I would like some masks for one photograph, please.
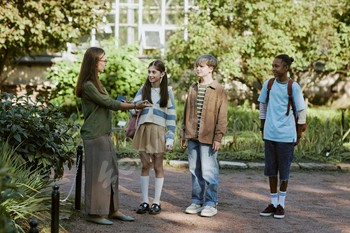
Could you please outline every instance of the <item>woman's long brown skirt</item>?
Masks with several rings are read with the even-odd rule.
[[[118,169],[118,165],[114,147],[110,136],[107,134],[95,139],[88,140],[84,140],[85,164],[85,211],[89,214],[94,214],[105,215],[109,213],[113,213],[119,209],[119,199],[118,186],[119,182]]]

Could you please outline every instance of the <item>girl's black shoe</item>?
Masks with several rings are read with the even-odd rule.
[[[143,214],[147,212],[148,210],[149,212],[149,204],[145,202],[141,204],[140,205],[137,211],[137,214]]]
[[[161,211],[161,207],[160,203],[159,205],[155,203],[153,203],[150,210],[149,209],[149,214],[156,215],[160,213]]]

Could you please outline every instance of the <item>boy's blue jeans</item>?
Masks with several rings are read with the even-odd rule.
[[[213,153],[212,145],[208,144],[201,143],[196,140],[188,140],[188,153],[189,169],[192,174],[192,203],[199,204],[204,204],[204,197],[205,185],[207,182],[207,187],[205,195],[205,205],[214,206],[214,207],[218,204],[217,191],[218,184],[219,180],[219,167],[217,161],[217,152]]]

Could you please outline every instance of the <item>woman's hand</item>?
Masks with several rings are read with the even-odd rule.
[[[167,145],[166,147],[166,151],[170,151],[173,150],[173,146],[171,145]]]
[[[132,104],[133,100],[133,99],[128,100],[127,96],[126,99],[122,101],[122,102],[130,104]]]
[[[136,109],[143,109],[147,107],[152,107],[152,104],[148,103],[148,101],[146,100],[139,102],[136,104]]]

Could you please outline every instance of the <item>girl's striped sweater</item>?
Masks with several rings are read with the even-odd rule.
[[[166,145],[173,145],[176,125],[175,124],[176,112],[175,107],[174,96],[171,87],[168,87],[169,99],[166,107],[160,107],[160,88],[152,88],[151,94],[153,105],[154,106],[143,109],[141,113],[139,118],[138,125],[146,123],[153,123],[167,128],[167,131],[165,135],[166,139]],[[141,101],[142,87],[137,93],[134,99],[134,104],[135,104]],[[134,109],[129,111],[131,115],[135,115],[136,111]]]

